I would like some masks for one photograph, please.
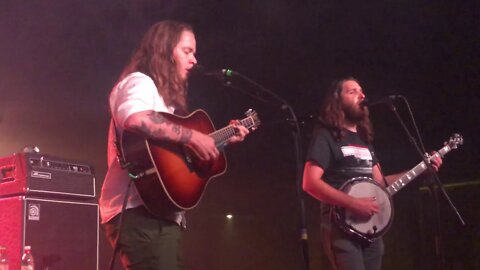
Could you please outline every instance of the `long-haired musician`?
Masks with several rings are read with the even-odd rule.
[[[384,250],[382,238],[375,239],[372,243],[361,241],[339,229],[331,219],[331,205],[347,209],[359,218],[368,218],[379,212],[380,208],[375,197],[353,197],[338,189],[349,179],[362,176],[369,177],[384,187],[398,179],[402,174],[383,176],[372,148],[373,132],[368,108],[362,103],[365,99],[365,95],[357,80],[351,77],[335,81],[324,97],[320,110],[319,120],[311,141],[304,170],[303,181],[303,190],[321,202],[321,235],[323,248],[329,260],[332,269],[343,270],[366,270],[381,269],[382,258]],[[432,163],[434,169],[438,170],[442,163],[441,158],[433,158]]]
[[[108,170],[103,185],[100,200],[101,217],[107,236],[112,244],[116,242],[125,269],[183,269],[180,244],[181,240],[181,229],[185,219],[183,211],[174,211],[165,216],[155,217],[148,212],[134,185],[129,193],[120,233],[121,237],[116,241],[119,231],[120,214],[128,184],[131,180],[127,170],[122,167],[117,156],[115,142],[126,130],[150,140],[188,146],[203,161],[215,159],[220,155],[212,137],[174,123],[157,112],[172,113],[176,111],[186,111],[186,87],[188,75],[196,63],[196,41],[192,28],[187,24],[174,21],[162,21],[151,26],[144,36],[122,73],[119,80],[111,92],[109,102],[113,120],[110,128],[108,146]],[[234,121],[237,133],[227,143],[241,142],[249,131],[243,126]]]

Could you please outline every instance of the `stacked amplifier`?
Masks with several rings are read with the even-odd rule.
[[[99,220],[98,205],[95,201],[95,179],[92,166],[38,153],[17,153],[0,159],[0,245],[7,247],[11,270],[20,269],[21,255],[25,246],[31,246],[33,256],[35,260],[35,269],[48,269],[53,270],[60,269],[81,270],[98,269],[99,239]]]

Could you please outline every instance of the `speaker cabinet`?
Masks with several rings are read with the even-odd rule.
[[[44,199],[21,196],[0,198],[0,245],[6,246],[10,262],[10,270],[20,270],[20,261],[24,246],[31,246],[36,269],[65,270],[88,270],[98,269],[99,239],[99,219],[98,204],[72,201]]]

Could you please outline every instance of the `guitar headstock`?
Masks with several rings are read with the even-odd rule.
[[[457,133],[455,133],[450,137],[449,141],[444,143],[444,144],[449,146],[452,149],[457,149],[458,147],[458,145],[463,145],[463,136]]]
[[[257,112],[252,109],[249,109],[244,113],[251,122],[247,123],[248,124],[244,126],[247,127],[247,128],[252,130],[252,131],[256,130],[261,123],[261,122],[258,116]]]

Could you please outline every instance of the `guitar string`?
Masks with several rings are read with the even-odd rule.
[[[210,135],[218,145],[218,143],[222,143],[225,141],[229,138],[235,135],[236,132],[234,127],[232,126],[228,126],[213,132]],[[241,125],[245,126],[245,127],[249,128],[253,126],[252,121],[248,121],[251,119],[247,118],[240,121]]]

